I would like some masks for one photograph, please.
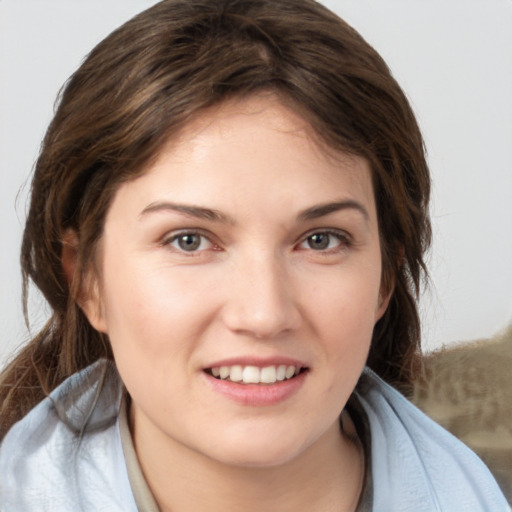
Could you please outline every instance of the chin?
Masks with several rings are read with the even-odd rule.
[[[289,463],[298,457],[303,453],[307,446],[305,442],[298,439],[294,440],[293,439],[280,437],[268,440],[268,436],[262,436],[256,441],[248,436],[238,442],[232,439],[227,441],[224,445],[224,449],[219,450],[221,443],[216,444],[216,448],[210,456],[220,462],[227,465],[232,466],[250,468],[268,468],[280,466]]]

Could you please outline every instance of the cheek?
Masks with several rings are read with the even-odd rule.
[[[317,280],[315,286],[311,287],[307,296],[310,314],[316,330],[320,333],[322,338],[339,357],[344,357],[350,353],[364,353],[369,347],[379,308],[380,272],[379,268],[370,267],[364,267],[364,271],[353,272],[345,268],[321,281]]]
[[[121,357],[132,357],[136,351],[143,359],[156,359],[165,353],[171,355],[191,347],[188,341],[194,338],[194,332],[200,331],[206,319],[211,313],[207,308],[211,308],[212,301],[205,297],[205,289],[192,282],[185,272],[176,272],[169,268],[133,262],[105,266],[104,314],[108,332],[115,355]]]
[[[148,271],[131,264],[115,272],[123,278],[113,278],[111,273],[105,293],[105,316],[108,327],[108,333],[117,367],[125,384],[134,400],[146,407],[156,404],[160,409],[164,402],[168,408],[171,402],[162,398],[157,391],[172,388],[178,395],[186,393],[187,378],[193,371],[191,364],[191,357],[201,338],[200,332],[209,313],[207,309],[208,301],[200,300],[200,296],[205,294],[197,286],[191,288],[189,279],[181,279],[166,268]],[[147,389],[152,389],[154,393],[148,394]]]

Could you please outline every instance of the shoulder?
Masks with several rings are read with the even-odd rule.
[[[110,510],[135,510],[127,475],[117,421],[122,388],[121,382],[113,365],[105,361],[99,361],[64,382],[9,431],[0,447],[0,507],[2,511],[62,511],[77,510],[78,503],[83,511]]]
[[[356,395],[367,416],[370,428],[372,471],[375,510],[414,511],[452,511],[463,512],[510,511],[509,506],[490,472],[478,457],[471,450],[418,409],[397,391],[383,381],[369,369],[365,369],[357,388]]]

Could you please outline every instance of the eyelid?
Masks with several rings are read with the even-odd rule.
[[[353,238],[349,233],[344,230],[333,228],[317,228],[309,231],[303,235],[301,237],[297,243],[298,246],[302,245],[310,237],[316,234],[325,234],[333,236],[337,238],[344,247],[350,247],[353,243]],[[320,253],[328,253],[333,250],[339,249],[338,247],[333,249],[328,249],[321,251],[314,251]]]
[[[171,247],[172,243],[182,236],[191,235],[197,235],[207,240],[211,247],[189,252],[173,247],[173,248],[177,253],[189,256],[197,255],[208,250],[220,250],[220,245],[213,239],[215,238],[211,233],[199,228],[182,228],[166,233],[158,244],[164,247]]]
[[[200,228],[183,228],[167,232],[161,239],[158,245],[165,246],[169,246],[181,236],[190,235],[197,235],[206,239],[212,247],[189,252],[175,248],[176,252],[191,256],[209,250],[221,250],[220,244],[215,239],[216,237],[210,232]],[[310,237],[316,234],[326,234],[337,238],[342,246],[347,247],[353,245],[353,237],[347,231],[335,228],[314,228],[302,235],[295,244],[296,247],[302,245]],[[331,251],[335,251],[340,248],[334,248],[316,252],[321,252],[328,253]],[[309,250],[314,250],[310,248]]]

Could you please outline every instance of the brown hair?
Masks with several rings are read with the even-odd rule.
[[[358,33],[323,6],[311,0],[164,0],[137,16],[111,34],[94,49],[64,87],[57,110],[44,139],[33,177],[31,203],[23,238],[22,255],[25,312],[29,279],[41,290],[53,311],[48,323],[8,366],[0,378],[0,437],[65,378],[101,358],[113,358],[107,338],[92,328],[75,300],[83,277],[94,261],[94,255],[111,199],[119,185],[143,173],[168,139],[200,111],[232,97],[242,97],[262,90],[274,92],[297,109],[310,123],[318,137],[330,147],[368,158],[372,167],[382,249],[384,289],[395,288],[388,309],[375,328],[368,363],[383,378],[399,387],[410,383],[420,346],[420,330],[416,301],[425,267],[423,256],[431,237],[428,209],[430,185],[422,138],[408,101],[380,56]],[[62,235],[70,227],[79,234],[78,262],[71,290],[62,269]]]

